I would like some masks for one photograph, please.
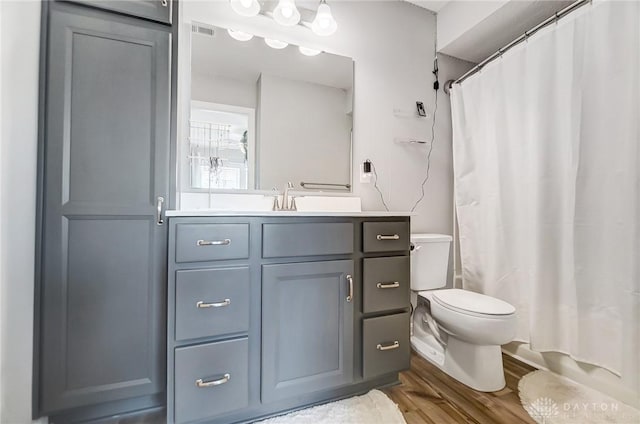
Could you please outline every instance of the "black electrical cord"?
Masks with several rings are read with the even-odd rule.
[[[422,182],[421,187],[421,194],[420,198],[416,201],[414,205],[410,211],[414,212],[419,203],[424,199],[425,195],[425,186],[430,176],[431,157],[435,140],[435,132],[436,116],[438,104],[438,100],[439,80],[438,76],[439,72],[438,65],[437,54],[434,60],[434,68],[433,72],[435,79],[433,86],[435,92],[435,96],[433,118],[431,129],[431,138],[429,148],[427,155],[427,165],[425,178]]]
[[[390,211],[386,203],[382,193],[377,184],[378,182],[378,176],[375,165],[371,161],[371,165],[375,178],[374,183],[374,187],[377,191],[379,194],[381,200],[386,211]]]

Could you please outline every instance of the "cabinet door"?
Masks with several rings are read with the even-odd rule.
[[[66,0],[78,3],[85,4],[95,7],[117,12],[133,16],[169,24],[172,22],[171,5],[172,0],[83,0]]]
[[[353,330],[354,300],[349,301],[349,279],[353,272],[353,260],[273,265],[263,265],[262,354],[262,402],[268,402],[347,384],[353,381]]]
[[[167,198],[169,184],[170,68],[170,33],[117,21],[117,16],[54,2],[50,8],[48,50],[46,121],[44,148],[43,224],[40,330],[40,413],[55,413],[77,407],[163,393],[165,385],[165,300],[167,227],[158,223],[157,197]]]

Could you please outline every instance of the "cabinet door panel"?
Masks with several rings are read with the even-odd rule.
[[[367,222],[363,223],[363,252],[375,252],[409,251],[410,246],[410,226],[409,222],[404,221],[400,222]]]
[[[172,0],[66,0],[69,1],[84,4],[103,9],[117,12],[133,16],[170,24],[172,21],[172,15],[171,6]]]
[[[248,331],[250,318],[250,278],[251,274],[249,267],[230,268],[187,270],[176,271],[175,308],[175,340],[181,340],[193,339]],[[215,304],[208,307],[198,307],[198,303]]]
[[[353,302],[347,302],[349,292],[347,276],[353,273],[353,262],[349,260],[263,266],[262,401],[268,402],[350,383],[353,379]]]
[[[48,48],[46,120],[44,151],[43,224],[40,330],[40,413],[57,413],[73,408],[162,393],[165,385],[165,337],[166,226],[157,225],[156,200],[159,195],[167,199],[169,182],[170,62],[170,32],[134,25],[114,15],[53,2],[50,6]]]
[[[263,258],[272,258],[327,255],[338,255],[351,254],[354,248],[353,231],[353,223],[264,223],[263,228]]]
[[[410,302],[410,256],[397,256],[395,257],[371,258],[365,258],[363,261],[363,313],[382,312],[397,309],[409,308]]]
[[[363,321],[363,378],[370,379],[386,374],[394,373],[408,369],[410,365],[410,312],[365,319]]]
[[[249,398],[248,352],[249,350],[247,338],[184,347],[175,350],[175,373],[176,377],[175,390],[175,415],[174,419],[176,423],[192,422],[216,416],[248,406]],[[206,383],[217,380],[219,384],[207,385]],[[204,385],[197,385],[199,379]]]

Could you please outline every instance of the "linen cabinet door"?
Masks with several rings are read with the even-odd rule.
[[[268,402],[349,384],[353,379],[353,333],[354,301],[349,297],[352,291],[353,260],[269,265],[263,265],[262,284],[263,299],[262,322],[262,402]]]
[[[162,405],[165,386],[165,302],[167,229],[159,213],[169,192],[170,63],[170,33],[150,24],[136,24],[112,14],[52,1],[50,7],[49,23],[43,187],[39,362],[39,414],[54,414],[75,408],[111,403],[101,413],[117,413],[116,401],[139,399],[128,403],[127,410]]]
[[[169,24],[172,22],[171,4],[173,0],[66,0],[120,13],[132,16]]]

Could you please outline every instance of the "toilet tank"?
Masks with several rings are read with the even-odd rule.
[[[411,289],[415,291],[431,290],[446,286],[450,246],[452,239],[450,235],[432,234],[411,234],[411,240],[412,244],[411,249]]]

